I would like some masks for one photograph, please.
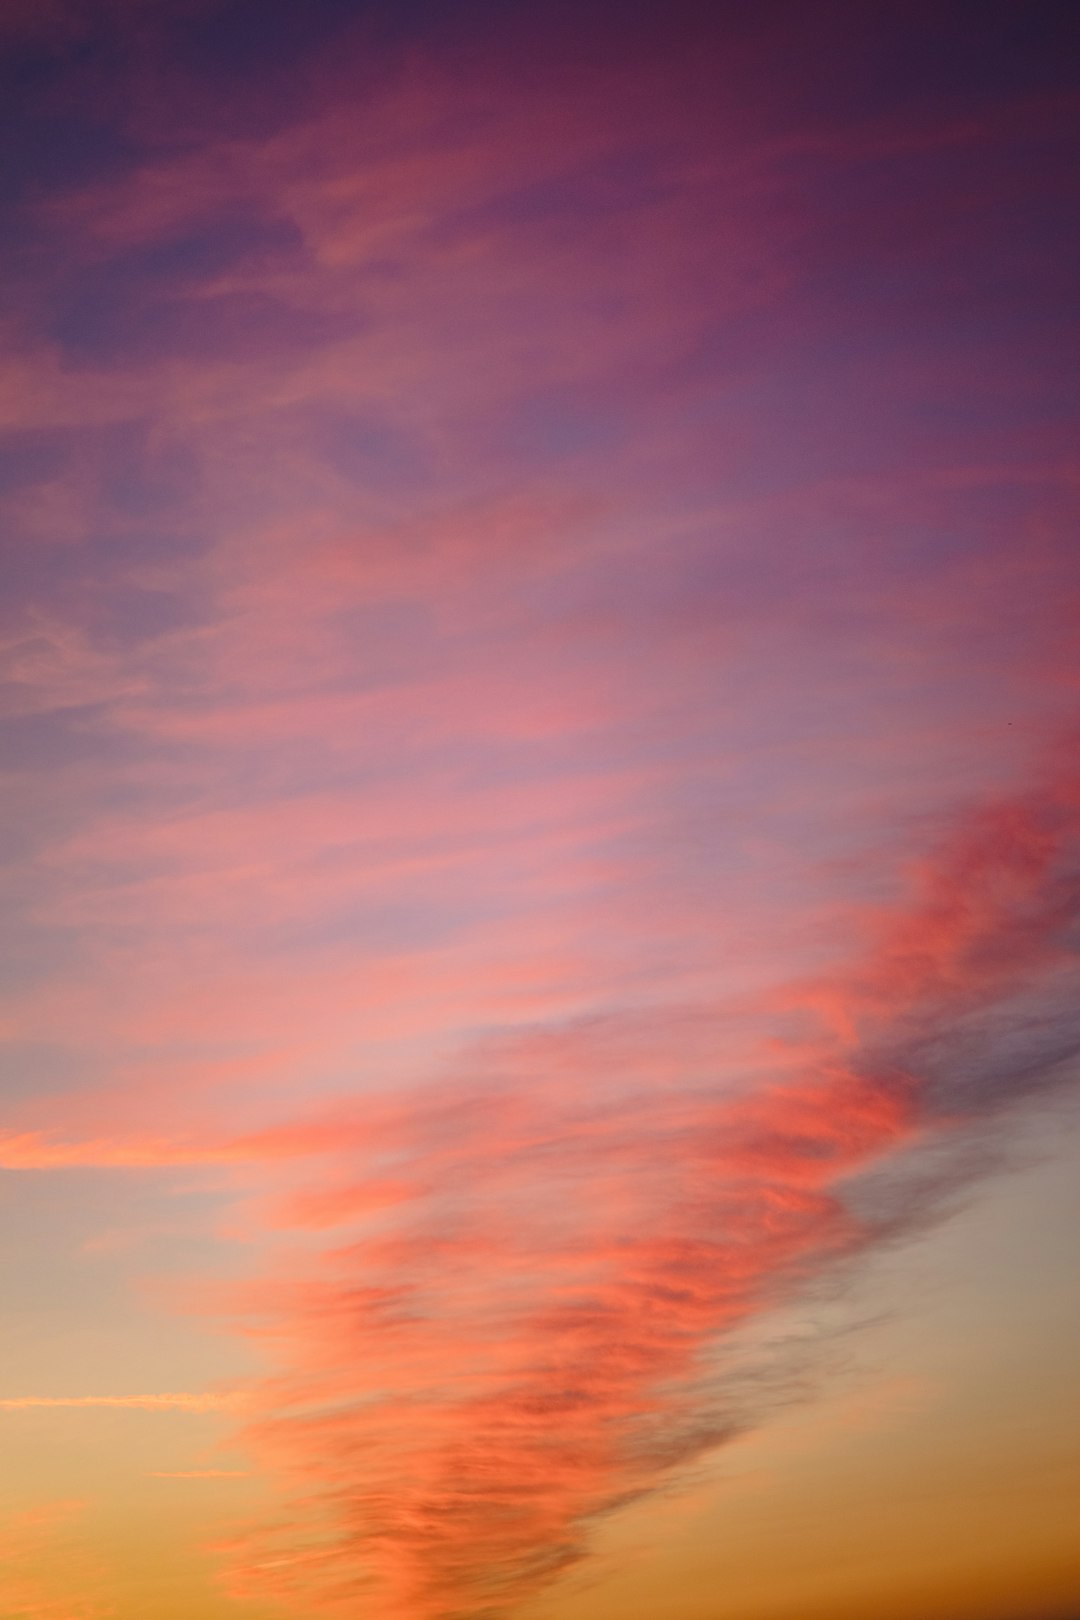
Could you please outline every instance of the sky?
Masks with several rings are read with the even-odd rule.
[[[1075,1241],[1080,1198],[1080,469],[1076,378],[1080,12],[1055,0],[666,0],[6,0],[0,15],[0,536],[1,1236],[0,1618],[44,1620],[1079,1620],[1080,1468]]]

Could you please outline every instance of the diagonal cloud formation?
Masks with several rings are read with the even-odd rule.
[[[904,1169],[1066,1075],[1079,1045],[1076,932],[1080,909],[1080,780],[1066,771],[1035,792],[978,809],[913,873],[910,897],[870,919],[864,951],[847,968],[792,987],[756,1011],[770,1033],[755,1053],[726,1051],[721,1021],[707,1007],[538,1032],[477,1056],[469,1075],[335,1129],[337,1171],[277,1209],[276,1220],[292,1228],[349,1227],[345,1240],[301,1268],[250,1285],[239,1308],[281,1363],[258,1391],[248,1439],[256,1455],[293,1485],[298,1505],[288,1525],[267,1526],[229,1549],[238,1595],[271,1595],[306,1612],[369,1613],[391,1620],[473,1620],[502,1614],[586,1554],[591,1521],[662,1486],[679,1466],[751,1421],[718,1385],[710,1354],[726,1335],[822,1276],[940,1212],[943,1187]]]

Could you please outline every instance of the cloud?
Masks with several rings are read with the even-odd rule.
[[[57,1397],[35,1396],[0,1398],[0,1409],[7,1410],[76,1408],[101,1408],[134,1409],[151,1411],[168,1410],[199,1412],[221,1410],[236,1406],[238,1398],[235,1394],[207,1392],[174,1392],[154,1394],[109,1396],[63,1396]]]
[[[237,1154],[224,1146],[187,1146],[174,1140],[106,1139],[71,1142],[56,1142],[37,1132],[0,1134],[0,1168],[8,1170],[28,1170],[74,1168],[157,1168],[172,1165],[235,1163]]]
[[[477,1051],[466,1078],[403,1099],[352,1128],[342,1119],[336,1169],[274,1217],[301,1226],[341,1224],[341,1240],[299,1271],[230,1290],[230,1303],[280,1367],[256,1392],[247,1443],[296,1495],[296,1519],[232,1552],[236,1589],[334,1615],[371,1601],[389,1618],[501,1614],[586,1555],[595,1519],[666,1484],[691,1458],[755,1423],[754,1399],[718,1379],[713,1358],[725,1335],[940,1213],[980,1163],[946,1155],[944,1184],[918,1177],[918,1166],[1074,1073],[1080,1030],[1075,1014],[1080,883],[1080,781],[1068,774],[975,811],[911,870],[909,896],[861,919],[864,949],[849,965],[775,993],[754,1017],[773,1032],[750,1063],[724,1047],[724,1027],[707,1006],[537,1030]]]
[[[167,1479],[200,1480],[249,1478],[250,1476],[246,1471],[240,1470],[204,1469],[200,1470],[172,1470],[166,1471],[156,1470],[149,1473],[148,1477]]]

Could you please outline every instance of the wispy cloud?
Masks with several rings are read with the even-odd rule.
[[[78,1142],[58,1142],[38,1132],[0,1134],[0,1168],[11,1170],[29,1170],[87,1168],[158,1168],[175,1165],[221,1164],[235,1162],[236,1155],[224,1146],[186,1144],[164,1138],[153,1140],[133,1138],[87,1140]]]
[[[772,1040],[749,1073],[730,1066],[708,1007],[636,1021],[544,1030],[475,1056],[474,1078],[407,1102],[383,1129],[369,1121],[354,1169],[343,1136],[338,1181],[292,1207],[298,1220],[348,1224],[378,1212],[298,1276],[269,1278],[234,1296],[282,1364],[255,1399],[264,1414],[247,1432],[256,1453],[298,1491],[309,1536],[297,1543],[286,1529],[250,1546],[238,1587],[339,1613],[371,1600],[389,1617],[500,1613],[584,1555],[595,1517],[658,1488],[686,1461],[756,1421],[752,1405],[710,1373],[710,1352],[727,1333],[939,1210],[972,1167],[954,1164],[941,1185],[904,1172],[935,1144],[956,1140],[1064,1077],[1080,1048],[1074,932],[1080,909],[1080,786],[1072,775],[976,811],[913,869],[911,899],[863,924],[868,948],[846,968],[777,994],[773,1012],[797,1024]],[[675,1089],[649,1071],[649,1044],[684,1081]],[[374,1191],[390,1176],[393,1198]]]
[[[148,1477],[166,1479],[199,1480],[234,1479],[249,1478],[251,1474],[242,1470],[203,1469],[199,1470],[155,1470],[150,1472]]]
[[[237,1395],[209,1392],[169,1392],[163,1393],[109,1396],[105,1395],[71,1396],[28,1396],[0,1398],[0,1410],[86,1408],[107,1408],[158,1411],[172,1410],[194,1412],[216,1411],[235,1407],[239,1402]]]

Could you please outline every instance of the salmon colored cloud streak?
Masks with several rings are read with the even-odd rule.
[[[919,871],[911,903],[872,925],[876,940],[851,968],[781,999],[814,1011],[816,1026],[769,1049],[773,1079],[740,1085],[718,1034],[709,1057],[715,1081],[679,1092],[620,1073],[617,1032],[569,1029],[476,1061],[494,1070],[488,1090],[462,1085],[414,1101],[412,1114],[370,1139],[349,1183],[293,1206],[294,1215],[327,1225],[356,1216],[388,1161],[399,1179],[396,1215],[324,1253],[313,1274],[256,1285],[248,1302],[283,1365],[261,1394],[266,1416],[248,1432],[256,1452],[288,1476],[310,1510],[310,1539],[296,1542],[286,1529],[251,1547],[237,1588],[291,1599],[299,1612],[349,1613],[366,1604],[382,1615],[434,1619],[504,1612],[584,1555],[596,1518],[659,1488],[680,1466],[754,1421],[710,1368],[710,1353],[726,1333],[927,1214],[925,1186],[874,1215],[874,1168],[991,1119],[1004,1106],[993,1046],[1031,997],[1050,991],[1042,1022],[1065,1041],[1059,1060],[1078,1051],[1074,933],[1080,913],[1080,780],[1070,777],[974,814]],[[935,1072],[934,1045],[968,1025],[967,1048],[952,1055],[968,1082],[951,1096],[952,1075]],[[682,1045],[678,1019],[665,1021],[661,1036],[677,1067]],[[1024,1091],[1024,1076],[1007,1076],[1011,1103]]]

